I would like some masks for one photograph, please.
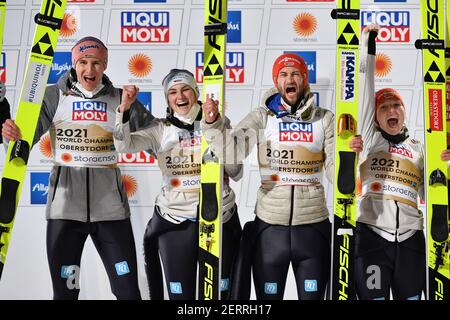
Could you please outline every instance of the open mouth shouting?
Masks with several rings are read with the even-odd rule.
[[[84,82],[90,86],[95,86],[96,84],[96,76],[85,76],[87,75],[83,76],[83,78]]]
[[[177,108],[181,111],[189,111],[189,102],[187,101],[176,102]]]
[[[387,119],[387,123],[388,127],[392,129],[396,129],[398,126],[399,122],[398,118],[394,117],[391,117]]]

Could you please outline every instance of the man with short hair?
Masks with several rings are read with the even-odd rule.
[[[108,63],[108,50],[101,40],[94,37],[85,37],[78,41],[72,49],[72,68],[62,76],[56,84],[47,87],[36,130],[34,142],[35,144],[46,131],[50,133],[54,165],[50,174],[46,216],[48,220],[47,229],[47,253],[53,285],[54,299],[78,299],[79,287],[68,285],[68,277],[76,277],[79,270],[81,257],[85,241],[90,236],[103,262],[109,278],[113,294],[119,299],[141,299],[137,278],[137,269],[135,245],[130,219],[130,210],[120,171],[117,165],[117,153],[114,147],[113,134],[115,119],[115,110],[125,96],[135,94],[136,86],[124,86],[122,90],[115,87],[104,73]],[[154,117],[136,100],[129,117],[132,131],[149,124]],[[9,140],[16,140],[20,138],[20,132],[13,120],[7,120],[2,129],[3,136]]]

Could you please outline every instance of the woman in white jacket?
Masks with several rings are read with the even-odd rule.
[[[393,299],[419,300],[425,287],[425,244],[422,213],[418,208],[418,197],[424,199],[424,154],[421,142],[410,137],[405,122],[405,103],[399,92],[392,88],[382,88],[375,93],[374,74],[376,37],[377,25],[371,25],[363,31],[363,44],[361,76],[367,78],[363,95],[365,103],[358,117],[362,135],[353,139],[350,146],[354,151],[359,152],[359,167],[362,189],[357,220],[355,272],[358,299],[379,300],[388,300],[392,289]],[[372,273],[368,270],[379,270],[381,277],[379,285],[368,285]],[[442,160],[450,160],[450,152],[443,151]]]
[[[202,115],[201,104],[198,100],[199,90],[191,72],[183,69],[172,69],[163,81],[164,92],[168,103],[168,116],[163,119],[155,119],[148,128],[130,133],[128,121],[129,109],[137,94],[137,89],[127,100],[122,102],[117,111],[116,126],[114,135],[115,145],[118,151],[132,153],[142,150],[149,150],[157,159],[163,178],[162,190],[157,197],[153,216],[149,222],[144,237],[144,250],[147,276],[151,299],[160,300],[164,298],[163,285],[159,255],[161,255],[167,287],[170,299],[195,299],[198,247],[198,225],[197,221],[199,200],[201,152],[201,130],[199,125]],[[231,271],[241,232],[241,228],[235,203],[235,194],[228,184],[228,177],[238,180],[242,173],[242,165],[225,165],[223,202],[223,233],[221,295],[226,300],[230,291]]]

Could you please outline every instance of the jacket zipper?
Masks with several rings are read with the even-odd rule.
[[[399,207],[397,201],[394,201],[396,205],[397,209],[396,210],[396,226],[395,237],[395,241],[398,242],[398,238],[399,222]]]
[[[52,200],[51,200],[53,203],[56,193],[57,187],[59,183],[60,174],[61,170],[61,168],[62,167],[58,166],[57,175],[55,183],[54,192],[53,190]]]
[[[119,176],[116,168],[115,170],[116,176],[116,180],[117,188],[121,201],[122,204],[124,202],[123,197],[121,191],[121,187],[119,183]]]
[[[291,186],[291,205],[290,209],[289,226],[291,226],[292,225],[293,215],[294,208],[293,210],[294,202],[294,190],[295,186]]]
[[[90,205],[89,188],[89,168],[86,168],[86,190],[87,208],[87,222],[90,222]]]

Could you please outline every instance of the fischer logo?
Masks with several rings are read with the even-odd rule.
[[[434,279],[436,282],[435,299],[436,300],[444,300],[444,285],[442,281],[436,277]]]
[[[340,288],[339,291],[339,300],[348,300],[348,292],[347,292],[349,285],[349,255],[350,239],[348,234],[343,234],[342,242],[339,248],[339,272],[338,276]]]
[[[213,296],[213,286],[212,284],[214,275],[214,271],[212,266],[206,262],[205,261],[204,266],[206,269],[206,273],[204,279],[204,292],[203,292],[205,301],[206,300],[212,300]]]
[[[389,147],[389,152],[392,153],[398,154],[409,158],[412,158],[412,153],[405,145],[401,144],[390,144]]]
[[[105,102],[93,101],[76,101],[78,102],[73,102],[72,121],[94,121],[107,122],[107,105]]]
[[[121,41],[127,43],[169,43],[169,12],[164,11],[162,12],[155,11],[137,12],[127,12],[121,12]]]
[[[372,23],[377,23],[380,27],[378,32],[377,41],[380,42],[410,42],[410,11],[376,11],[378,12],[363,11],[361,18],[361,30]]]
[[[155,160],[153,156],[152,156],[148,153],[144,151],[139,151],[141,152],[131,154],[125,153],[119,153],[118,156],[118,163],[121,164],[138,164],[136,165],[143,164],[154,164]]]
[[[279,125],[279,141],[307,142],[313,142],[313,129],[311,123],[289,122],[280,122]]]
[[[245,64],[244,59],[244,52],[226,52],[226,83],[244,83],[245,79],[244,74],[245,74],[244,69]],[[204,52],[196,52],[196,80],[199,84],[203,82]]]
[[[439,29],[439,17],[437,14],[438,0],[427,0],[427,32],[428,34],[426,38],[429,39],[438,39]],[[440,53],[439,55],[440,50],[430,49],[429,48],[429,52],[433,54],[435,57],[440,58]],[[430,2],[434,3],[433,4],[432,6]]]
[[[442,90],[438,89],[428,89],[429,105],[429,117],[430,117],[429,121],[430,129],[433,131],[443,131],[442,97]]]
[[[179,144],[181,148],[184,148],[197,146],[201,146],[201,141],[202,133],[201,129],[199,129],[192,132],[180,132],[179,135]]]
[[[3,51],[1,54],[0,61],[0,81],[3,81],[1,82],[6,83],[6,55]]]
[[[354,100],[355,96],[355,77],[356,57],[356,53],[348,51],[343,51],[341,54],[341,59],[340,63],[341,65],[340,69],[341,75],[341,90],[340,97],[341,101],[345,101],[349,102]]]

